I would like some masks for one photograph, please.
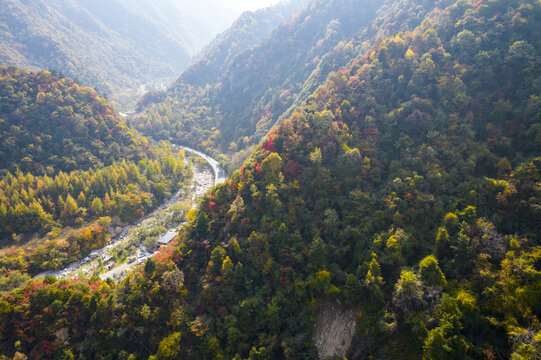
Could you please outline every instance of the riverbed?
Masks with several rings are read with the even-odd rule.
[[[196,206],[197,200],[213,186],[218,183],[225,181],[225,173],[216,160],[196,150],[184,146],[172,145],[202,158],[210,165],[212,171],[206,167],[194,166],[194,173],[191,190],[186,193],[179,191],[158,208],[135,223],[122,228],[119,235],[115,236],[109,244],[102,248],[94,250],[85,258],[71,264],[60,270],[41,273],[35,277],[53,276],[57,278],[77,278],[95,275],[99,275],[101,279],[111,278],[120,279],[134,266],[144,263],[148,258],[154,256],[154,246],[148,248],[143,243],[138,244],[137,239],[139,229],[164,228],[168,229],[158,236],[161,236],[169,232],[177,232],[179,227],[178,212],[186,211]],[[115,254],[124,254],[119,260]],[[190,204],[188,209],[184,208]]]

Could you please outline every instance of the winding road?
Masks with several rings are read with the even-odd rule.
[[[194,191],[190,196],[195,200],[215,185],[226,180],[225,173],[216,160],[205,154],[189,147],[172,144],[173,147],[182,149],[204,159],[208,162],[211,167],[214,177],[206,170],[194,168]],[[62,269],[44,272],[35,276],[37,278],[48,276],[53,276],[59,278],[71,277],[78,272],[100,258],[103,260],[107,257],[107,251],[111,249],[126,239],[129,230],[136,224],[132,224],[124,227],[120,235],[114,238],[112,242],[100,249],[93,250],[88,256],[83,259],[70,264]],[[149,257],[154,255],[149,253],[136,263],[120,265],[108,272],[99,276],[103,279],[110,277],[119,278],[133,266]],[[158,211],[163,210],[181,201],[178,192],[167,201],[154,211],[138,221],[137,225],[139,225],[144,221],[154,216]],[[178,228],[178,224],[174,227],[167,230],[174,231]],[[205,179],[204,172],[208,174]]]
[[[199,151],[189,148],[189,147],[173,144],[173,146],[178,148],[183,149],[203,158],[209,163],[213,170],[215,178],[214,185],[215,185],[222,182],[226,180],[225,172],[224,171],[220,166],[218,162],[218,161],[203,153]]]

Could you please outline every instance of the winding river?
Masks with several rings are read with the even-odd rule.
[[[195,201],[199,198],[213,186],[226,180],[225,172],[220,166],[218,161],[203,153],[189,147],[172,144],[174,148],[182,149],[202,158],[209,164],[212,169],[212,175],[208,169],[194,166],[194,174],[193,179],[194,185],[193,190],[187,197],[192,199],[181,198],[180,191],[176,193],[167,201],[151,213],[142,218],[135,224],[125,226],[122,230],[119,235],[115,236],[111,242],[103,248],[94,250],[85,258],[70,264],[64,268],[54,271],[49,271],[38,274],[35,278],[43,277],[48,275],[60,278],[77,277],[80,271],[87,274],[92,266],[98,263],[100,258],[102,262],[106,262],[108,257],[108,252],[127,239],[129,230],[135,226],[141,226],[145,220],[153,218],[160,211],[167,209],[180,201],[190,200]],[[148,258],[154,255],[152,252],[144,252],[138,257],[137,262],[134,262],[116,266],[106,273],[99,276],[103,279],[110,277],[113,278],[120,278],[134,265],[142,263]],[[178,228],[178,223],[173,227],[169,228],[167,232],[176,232]]]

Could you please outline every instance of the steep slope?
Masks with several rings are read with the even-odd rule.
[[[194,50],[194,55],[213,40],[219,34],[227,29],[241,14],[242,10],[227,2],[216,0],[192,1],[194,0],[175,0],[174,3],[181,11],[187,19],[187,23],[192,27],[199,40],[195,45]]]
[[[183,8],[181,3],[173,0],[154,2],[146,0],[130,1],[121,0],[103,1],[76,0],[58,1],[34,0],[30,1],[6,0],[0,10],[0,64],[22,66],[37,69],[54,69],[95,88],[115,101],[121,101],[136,97],[138,88],[143,85],[157,86],[170,81],[187,66],[191,58],[215,33],[202,32],[201,28],[209,26],[200,23]],[[233,20],[233,15],[223,10],[220,15],[215,13],[213,19],[224,28],[222,17]],[[204,8],[209,2],[202,1],[198,8]]]
[[[18,168],[37,174],[55,175],[60,171],[68,171],[108,165],[115,160],[124,159],[137,161],[144,157],[145,142],[131,132],[109,104],[91,88],[81,86],[70,79],[56,76],[47,71],[38,73],[12,67],[0,67],[0,170],[14,170]]]
[[[194,86],[201,87],[218,82],[222,74],[225,73],[236,57],[245,51],[259,44],[266,39],[279,24],[290,17],[297,11],[307,4],[308,0],[291,0],[254,12],[246,12],[240,16],[230,28],[212,41],[198,58],[180,77],[176,82],[177,84],[186,83]]]
[[[348,358],[510,358],[511,352],[526,359],[538,354],[541,280],[539,211],[541,202],[540,182],[539,113],[541,42],[539,2],[460,2],[440,14],[436,11],[417,31],[390,37],[355,61],[350,67],[330,76],[326,84],[313,95],[312,100],[278,128],[232,179],[209,195],[180,250],[177,264],[184,272],[184,283],[189,292],[201,295],[190,305],[205,312],[193,317],[207,324],[206,341],[216,338],[215,354],[231,357],[237,352],[246,357],[254,351],[274,357],[298,357],[309,352],[303,342],[312,331],[311,317],[324,297],[335,297],[356,308],[358,333]],[[182,348],[197,345],[203,353],[209,344],[183,334],[188,330],[180,326]],[[208,249],[200,245],[203,238],[211,245]]]
[[[308,2],[307,0],[291,0],[254,12],[245,12],[237,19],[229,29],[216,37],[197,57],[191,66],[185,70],[172,86],[175,87],[185,83],[204,89],[207,85],[214,86],[218,81],[224,72],[225,74],[237,56],[264,41],[277,26],[292,15]],[[138,103],[138,110],[141,111],[153,103],[158,103],[166,99],[168,93],[164,90],[147,92]]]
[[[392,35],[369,48],[347,67],[330,75],[325,83],[257,148],[243,167],[205,197],[190,226],[180,232],[180,241],[119,285],[95,281],[71,283],[59,281],[32,282],[2,299],[0,310],[1,351],[11,357],[16,351],[33,356],[111,356],[160,359],[268,358],[313,359],[319,356],[310,340],[318,307],[333,298],[355,311],[357,333],[347,358],[410,359],[529,359],[539,357],[541,302],[541,229],[538,221],[541,207],[541,166],[539,140],[541,129],[541,4],[537,1],[460,1],[443,11],[433,10],[416,30]]]
[[[185,72],[167,93],[168,99],[163,100],[134,120],[134,124],[145,133],[158,139],[169,138],[216,153],[227,153],[233,162],[232,169],[237,168],[248,153],[247,148],[258,143],[261,138],[280,118],[290,114],[287,110],[303,103],[329,73],[348,63],[368,42],[373,43],[378,37],[390,31],[409,30],[418,25],[426,13],[437,5],[433,2],[418,3],[413,1],[357,1],[336,0],[332,1],[315,1],[273,31],[272,35],[256,47],[235,55],[229,65],[226,59],[224,68],[222,62],[198,64]],[[221,59],[221,49],[210,50],[205,57]],[[382,30],[373,31],[377,23]],[[230,30],[235,35],[235,29]]]
[[[211,73],[219,75],[206,83],[193,85],[189,82],[205,76],[199,73],[187,76],[186,81],[181,77],[166,94],[172,99],[159,103],[133,121],[140,130],[157,138],[171,138],[209,151],[215,149],[226,152],[230,146],[232,151],[256,144],[272,125],[273,116],[277,117],[289,106],[295,93],[317,64],[317,58],[332,49],[340,40],[348,39],[374,16],[380,0],[364,2],[344,0],[315,2],[278,27],[267,39],[253,49],[238,54],[224,71],[219,68]],[[348,26],[348,22],[355,22],[359,27]],[[255,135],[256,125],[261,131]]]

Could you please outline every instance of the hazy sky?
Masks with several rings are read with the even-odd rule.
[[[226,0],[223,2],[223,6],[233,8],[239,11],[255,10],[269,6],[280,2],[280,0]]]

